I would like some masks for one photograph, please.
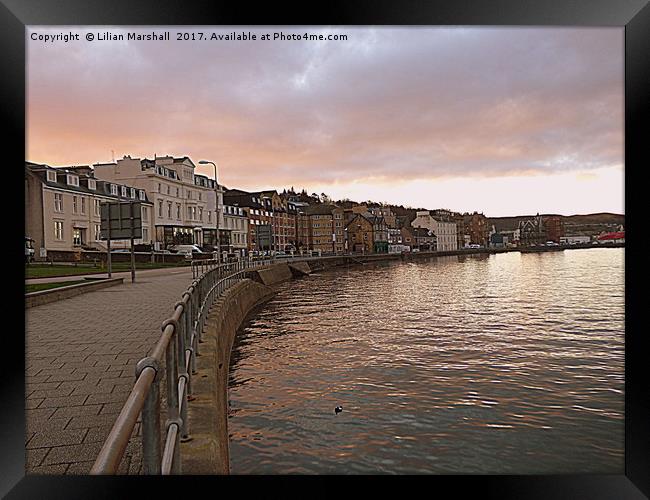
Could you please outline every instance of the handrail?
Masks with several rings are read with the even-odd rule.
[[[192,377],[196,372],[196,358],[209,311],[214,302],[229,288],[249,276],[251,270],[275,263],[303,261],[329,257],[302,256],[292,255],[279,258],[251,258],[225,263],[210,259],[192,261],[192,281],[179,302],[175,304],[172,316],[163,322],[160,337],[149,355],[138,362],[135,371],[136,381],[93,465],[89,474],[116,474],[136,424],[138,415],[142,414],[143,473],[148,474],[177,474],[181,472],[180,442],[191,439],[186,405],[192,396]],[[164,374],[166,382],[166,415],[164,434],[161,430],[161,409],[160,384]],[[163,446],[161,439],[163,433],[165,437]]]
[[[136,381],[91,470],[90,474],[116,474],[139,415],[142,415],[143,473],[148,474],[159,474],[180,473],[179,441],[189,439],[189,423],[187,417],[187,402],[192,393],[191,375],[195,374],[196,356],[209,309],[216,299],[230,287],[248,276],[250,270],[271,264],[271,259],[219,263],[213,262],[195,266],[202,271],[182,295],[182,300],[175,305],[172,316],[162,324],[161,335],[150,355],[140,360],[136,367]],[[161,450],[160,383],[164,372],[166,382],[166,412],[164,449]]]

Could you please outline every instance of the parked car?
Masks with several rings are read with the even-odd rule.
[[[546,246],[559,246],[559,244],[553,241],[548,241],[544,244],[546,244]]]
[[[477,244],[470,244],[469,247],[471,249],[477,249],[481,248],[481,245]]]
[[[203,254],[200,248],[196,245],[174,245],[169,249],[177,253],[184,254],[186,258],[192,258],[196,254]]]

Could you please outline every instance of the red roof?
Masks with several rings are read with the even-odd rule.
[[[607,233],[602,235],[598,237],[598,240],[609,240],[624,239],[625,237],[625,232],[623,231],[621,232],[617,232]]]

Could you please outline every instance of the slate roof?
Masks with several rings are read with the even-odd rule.
[[[152,204],[144,190],[145,200],[140,200],[138,192],[142,189],[135,187],[136,195],[135,199],[130,197],[130,190],[133,186],[97,179],[92,175],[81,174],[79,171],[89,167],[84,166],[62,167],[55,168],[45,164],[38,164],[30,162],[26,162],[25,167],[33,174],[46,186],[87,195],[99,195],[123,201],[140,201],[148,204]],[[70,173],[79,177],[79,186],[68,185],[66,175]],[[48,180],[47,175],[47,171],[56,171],[56,182]],[[96,180],[96,190],[88,188],[88,180]],[[110,189],[111,184],[118,186],[118,195],[111,194]],[[121,194],[121,186],[127,187],[127,192],[128,196],[124,197]]]

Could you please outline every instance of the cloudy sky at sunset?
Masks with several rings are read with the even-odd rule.
[[[487,216],[544,213],[624,212],[623,168],[624,148],[623,80],[624,34],[623,28],[299,28],[124,28],[29,27],[27,45],[27,160],[57,166],[101,163],[127,155],[144,158],[168,154],[218,162],[220,182],[231,188],[250,189],[295,187],[340,198],[381,201],[420,207],[484,212]],[[176,31],[277,33],[344,33],[347,41],[175,41]],[[86,41],[86,33],[162,32],[170,30],[172,41]],[[30,34],[70,33],[80,33],[80,41],[50,43],[31,40]],[[212,167],[200,166],[198,171],[212,176]]]

